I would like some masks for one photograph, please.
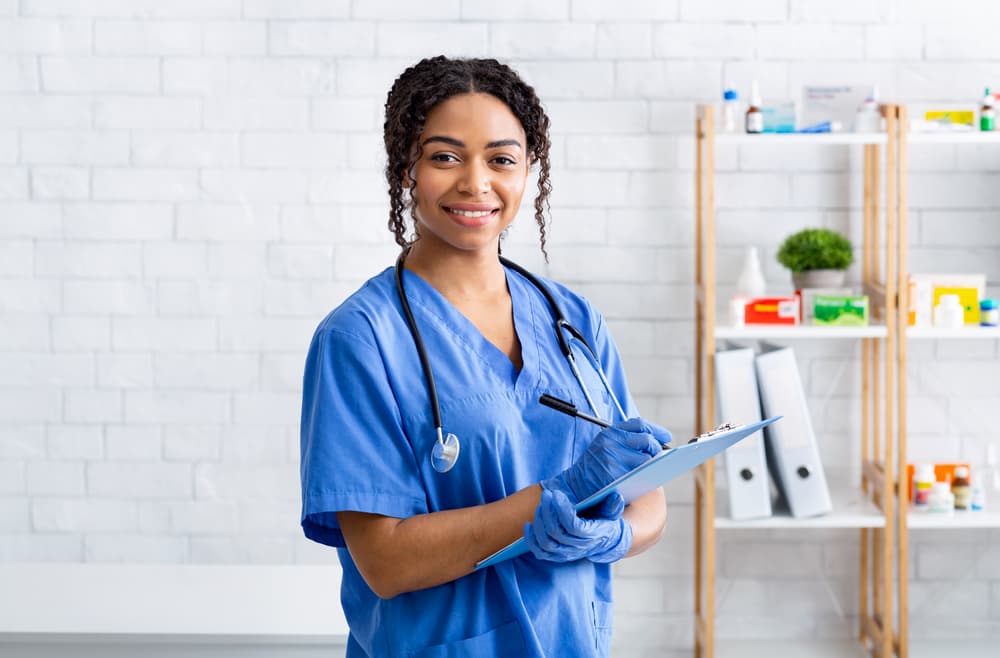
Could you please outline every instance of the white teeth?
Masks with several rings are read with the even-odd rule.
[[[454,209],[450,209],[453,213],[461,216],[473,218],[483,217],[492,214],[493,211],[470,211]]]

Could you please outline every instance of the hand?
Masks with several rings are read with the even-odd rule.
[[[594,493],[659,453],[663,443],[667,443],[672,439],[669,431],[638,418],[632,418],[602,430],[591,442],[581,457],[571,466],[560,474],[541,482],[542,489],[553,491],[562,491],[574,504]]]
[[[592,510],[598,514],[597,518],[582,518],[577,515],[572,502],[560,491],[543,490],[540,504],[537,509],[534,521],[525,525],[524,534],[529,549],[537,559],[555,562],[568,562],[587,558],[594,562],[607,563],[617,561],[626,555],[631,547],[633,539],[632,526],[620,516],[625,507],[623,499],[615,492]]]

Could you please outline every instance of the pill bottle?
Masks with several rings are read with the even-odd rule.
[[[986,87],[984,95],[981,103],[980,116],[980,131],[993,131],[995,124],[995,111],[993,103],[993,96],[990,91],[989,87]]]
[[[960,303],[958,294],[944,294],[940,296],[938,304],[934,307],[933,316],[933,323],[935,327],[948,328],[961,328],[964,324],[964,309]]]
[[[914,510],[922,512],[927,511],[932,487],[936,479],[933,464],[919,464],[915,467],[914,478],[913,504]]]
[[[996,327],[1000,323],[1000,308],[998,308],[998,303],[996,299],[987,298],[980,301],[979,307],[980,309],[980,326]]]
[[[952,513],[954,510],[954,497],[950,490],[950,485],[946,482],[934,482],[929,500],[928,512],[933,513]]]
[[[745,115],[745,127],[746,133],[758,134],[763,132],[763,114],[761,108],[762,102],[759,91],[758,82],[753,80],[751,90],[750,103]]]
[[[954,478],[951,484],[951,491],[954,497],[954,506],[956,510],[968,510],[971,505],[971,487],[969,477],[969,468],[965,466],[957,466],[954,471]]]

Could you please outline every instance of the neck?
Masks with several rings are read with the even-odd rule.
[[[405,267],[417,274],[445,296],[449,298],[476,298],[501,291],[506,292],[506,275],[495,251],[453,252],[432,254],[430,250],[422,248],[419,239],[411,248],[405,260]]]

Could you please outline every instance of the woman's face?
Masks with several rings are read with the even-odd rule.
[[[529,169],[525,133],[519,121],[502,101],[488,94],[472,93],[453,97],[439,104],[428,114],[423,132],[418,137],[423,152],[410,171],[416,183],[415,195],[418,239],[414,247],[419,252],[496,252],[500,234],[515,219],[526,185]]]

